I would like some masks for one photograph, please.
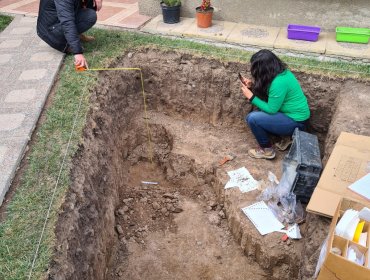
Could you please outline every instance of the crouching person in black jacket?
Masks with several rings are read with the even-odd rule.
[[[75,60],[75,66],[88,68],[87,62],[83,54],[83,50],[81,45],[81,41],[89,41],[94,39],[93,37],[89,37],[81,34],[91,28],[96,22],[97,18],[96,11],[100,10],[102,6],[102,0],[90,0],[91,3],[87,2],[88,0],[41,0],[40,2],[38,19],[37,24],[37,33],[39,37],[52,47],[62,52],[74,54]]]

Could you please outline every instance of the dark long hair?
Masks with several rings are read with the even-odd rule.
[[[271,83],[276,76],[282,72],[287,69],[287,65],[278,58],[275,54],[268,50],[263,49],[252,55],[250,60],[251,64],[251,74],[254,79],[253,93],[260,97],[263,100],[267,101],[268,97],[268,90]]]

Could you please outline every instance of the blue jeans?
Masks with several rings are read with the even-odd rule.
[[[269,138],[269,134],[272,134],[282,136],[291,136],[296,128],[303,130],[305,129],[305,122],[307,121],[298,122],[290,118],[283,113],[279,112],[275,114],[271,115],[261,111],[253,111],[246,116],[246,121],[251,129],[257,141],[262,148],[267,148],[272,146]]]

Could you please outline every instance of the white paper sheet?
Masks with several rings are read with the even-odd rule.
[[[242,208],[242,210],[244,213],[251,221],[260,233],[262,235],[264,235],[272,232],[281,230],[284,226],[274,215],[270,209],[263,200],[252,205]]]
[[[370,200],[370,173],[368,173],[368,174],[358,180],[349,186],[347,187],[351,190],[355,192],[361,196],[369,200]]]
[[[300,239],[302,238],[298,224],[296,224],[292,225],[289,229],[288,227],[288,230],[280,230],[278,231],[286,234],[287,234],[289,238],[296,239]]]
[[[230,180],[226,183],[225,188],[225,189],[235,187],[239,187],[240,191],[244,193],[247,192],[257,189],[259,184],[252,176],[249,172],[245,167],[243,167],[236,170],[231,171],[227,172],[230,178]]]

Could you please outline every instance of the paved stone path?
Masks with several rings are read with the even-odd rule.
[[[4,31],[0,33],[0,95],[0,206],[9,188],[19,164],[23,156],[29,140],[38,120],[45,102],[63,59],[64,55],[59,52],[54,50],[39,39],[36,33],[36,18],[32,17],[17,16],[12,22]]]
[[[286,51],[292,51],[300,53],[308,53],[315,56],[324,55],[322,56],[344,57],[348,59],[364,60],[366,62],[370,62],[370,44],[360,44],[336,42],[335,31],[329,32],[321,32],[316,42],[297,40],[292,40],[287,38],[287,27],[279,27],[258,26],[241,23],[222,21],[212,21],[212,26],[208,28],[198,28],[195,18],[181,18],[181,22],[174,24],[164,24],[162,15],[159,15],[144,25],[141,30],[149,33],[156,34],[172,35],[184,37],[198,38],[207,40],[218,41],[240,45],[260,48],[263,47]]]
[[[98,24],[112,26],[127,28],[138,28],[151,18],[144,15],[139,15],[138,0],[104,0],[102,9],[97,13],[98,17]],[[11,14],[20,14],[30,16],[37,16],[39,7],[40,0],[0,0],[0,12]],[[158,3],[159,6],[159,0]]]

